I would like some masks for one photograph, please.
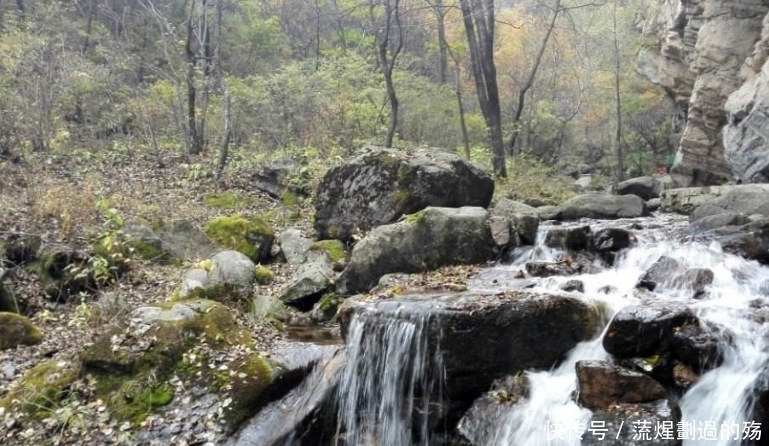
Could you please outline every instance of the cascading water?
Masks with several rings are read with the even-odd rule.
[[[607,321],[625,306],[642,303],[650,295],[640,296],[636,288],[639,278],[662,256],[674,258],[683,268],[709,268],[714,274],[705,296],[695,300],[693,290],[663,282],[654,290],[653,299],[688,305],[702,322],[729,328],[720,340],[723,360],[719,366],[705,373],[678,401],[682,412],[682,425],[692,425],[692,437],[678,435],[684,444],[733,445],[742,443],[744,423],[751,421],[754,389],[769,361],[769,347],[765,325],[748,314],[755,301],[766,298],[769,281],[769,269],[721,251],[716,244],[709,245],[682,239],[687,222],[683,217],[663,216],[656,227],[653,219],[590,223],[594,230],[602,227],[629,227],[638,239],[637,246],[620,254],[613,267],[594,274],[526,280],[525,286],[533,291],[554,292],[567,280],[578,279],[584,283],[584,292],[572,295],[606,309]],[[443,375],[439,349],[428,345],[428,318],[407,318],[402,315],[360,312],[355,314],[349,325],[347,340],[348,359],[338,387],[337,436],[341,444],[352,446],[376,445],[389,446],[430,445],[430,404],[440,401]],[[547,426],[587,426],[592,413],[574,403],[577,380],[574,364],[585,359],[610,359],[602,346],[602,333],[592,340],[578,344],[554,370],[526,372],[530,386],[528,398],[513,407],[491,433],[485,433],[479,444],[508,446],[578,445],[581,441],[577,435],[553,437]],[[521,286],[518,273],[525,262],[555,260],[564,254],[544,245],[547,227],[540,229],[537,247],[519,256],[513,263],[484,270],[468,283],[470,291],[493,292]],[[716,438],[696,437],[708,426],[716,426]],[[738,429],[730,436],[724,434],[724,425],[727,431]]]
[[[751,421],[753,389],[769,359],[769,351],[766,339],[767,327],[745,315],[752,302],[765,297],[769,276],[769,269],[721,251],[717,245],[671,241],[664,231],[638,231],[639,244],[619,258],[612,269],[596,274],[567,277],[552,277],[538,282],[537,288],[555,290],[567,279],[578,279],[584,282],[585,292],[579,297],[603,303],[612,315],[627,305],[640,303],[634,293],[639,277],[662,255],[674,258],[687,268],[709,268],[715,275],[704,300],[692,300],[692,291],[662,285],[655,290],[656,298],[687,302],[702,321],[709,321],[729,328],[729,335],[720,340],[725,359],[720,366],[704,374],[698,382],[684,394],[679,403],[682,411],[682,425],[693,429],[678,433],[684,444],[739,445],[746,435],[744,423]],[[506,419],[486,441],[489,446],[512,446],[579,445],[579,435],[563,435],[556,438],[547,426],[587,426],[591,412],[580,407],[572,400],[577,384],[575,363],[584,359],[605,359],[609,357],[601,345],[602,335],[591,341],[579,344],[557,368],[551,371],[527,373],[531,388],[529,398],[507,414]],[[671,222],[665,229],[672,232],[681,227],[681,220]]]
[[[433,405],[442,402],[443,368],[439,347],[430,348],[427,332],[430,322],[428,317],[413,317],[408,319],[395,314],[370,314],[363,313],[353,315],[347,339],[348,359],[339,382],[337,437],[342,440],[341,444],[352,446],[389,446],[428,445],[430,441],[430,413]]]

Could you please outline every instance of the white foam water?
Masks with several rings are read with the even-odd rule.
[[[399,315],[357,313],[350,322],[347,340],[348,360],[339,383],[338,400],[338,421],[337,436],[341,444],[349,446],[389,446],[430,445],[430,428],[429,424],[431,405],[443,401],[443,367],[439,348],[429,349],[427,332],[430,322],[428,316],[412,316],[409,320]]]
[[[683,422],[693,426],[694,434],[682,440],[684,445],[703,444],[721,446],[740,444],[745,435],[744,423],[752,421],[753,389],[769,359],[766,326],[746,316],[751,302],[766,297],[766,288],[769,283],[769,268],[723,252],[718,245],[671,240],[669,234],[673,228],[666,224],[662,230],[637,232],[639,244],[618,258],[613,268],[597,274],[549,278],[538,283],[536,288],[554,290],[568,279],[582,280],[586,291],[578,297],[594,302],[602,302],[612,316],[626,305],[641,303],[635,294],[635,285],[642,274],[663,255],[674,258],[687,268],[709,268],[715,275],[704,300],[692,300],[692,290],[683,290],[663,285],[655,289],[656,298],[687,302],[702,321],[709,321],[728,328],[730,335],[721,340],[724,360],[720,366],[704,374],[697,383],[684,394],[680,401]],[[593,340],[579,344],[558,367],[551,371],[527,373],[531,386],[529,398],[509,412],[507,418],[487,440],[489,446],[524,446],[577,445],[581,442],[577,435],[554,436],[547,426],[585,426],[590,419],[590,412],[579,407],[572,399],[577,387],[575,363],[584,359],[605,359],[609,357],[601,345],[602,334]],[[715,427],[716,432],[703,437],[702,429],[708,426]],[[673,221],[671,226],[680,228],[681,221]]]

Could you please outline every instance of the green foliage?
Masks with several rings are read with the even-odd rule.
[[[9,391],[0,401],[0,406],[8,410],[17,407],[34,418],[41,419],[48,417],[59,407],[62,401],[68,394],[69,388],[78,375],[78,369],[69,363],[50,360],[41,362],[25,373],[20,383]]]
[[[495,195],[507,197],[519,201],[530,199],[540,199],[546,204],[557,205],[576,195],[569,187],[568,181],[561,178],[554,169],[543,164],[528,156],[524,155],[508,160],[508,178],[496,181]]]

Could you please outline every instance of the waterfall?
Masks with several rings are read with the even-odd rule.
[[[337,438],[346,446],[391,446],[428,445],[430,441],[431,424],[433,412],[439,411],[443,396],[444,374],[439,345],[430,345],[430,321],[428,316],[405,318],[397,314],[379,314],[357,313],[349,325],[346,346],[348,353],[348,361],[342,372],[337,394],[338,418]]]
[[[654,290],[656,299],[687,303],[701,320],[728,327],[730,334],[719,340],[725,358],[720,366],[705,373],[681,398],[682,423],[690,425],[702,432],[703,426],[715,426],[718,438],[683,437],[683,445],[704,444],[718,446],[741,444],[743,424],[751,421],[755,386],[759,383],[769,362],[769,347],[766,324],[750,318],[747,314],[752,302],[766,298],[766,288],[769,283],[769,268],[723,252],[717,244],[705,244],[689,241],[676,241],[670,234],[680,233],[684,224],[679,218],[656,230],[635,231],[639,241],[638,246],[623,253],[612,268],[597,274],[551,278],[539,281],[536,288],[556,291],[565,280],[578,279],[584,282],[586,292],[579,297],[594,302],[602,302],[613,315],[627,305],[641,303],[635,294],[635,285],[642,274],[663,255],[674,258],[687,268],[710,268],[715,276],[705,299],[696,300],[691,297],[692,292],[662,285]],[[579,407],[572,399],[577,387],[575,364],[581,359],[609,359],[601,344],[602,334],[595,339],[579,344],[555,370],[526,373],[531,386],[529,398],[512,409],[484,443],[490,446],[511,446],[579,445],[580,441],[576,435],[554,440],[547,430],[547,425],[573,426],[586,424],[590,419],[590,411]],[[732,435],[723,435],[724,429],[731,430]],[[505,270],[509,272],[511,266],[501,266]]]

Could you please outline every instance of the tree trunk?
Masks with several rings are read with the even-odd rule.
[[[96,7],[96,0],[91,0],[89,7],[88,17],[86,25],[85,36],[82,49],[82,54],[86,55],[90,44],[90,38],[92,31],[92,27],[93,19],[95,15]]]
[[[390,107],[390,119],[384,145],[388,147],[392,147],[398,124],[399,108],[399,103],[393,81],[393,72],[397,58],[403,47],[403,27],[401,21],[400,0],[385,0],[385,22],[383,27],[378,29],[376,42],[378,60],[385,82],[388,100]],[[375,5],[373,0],[369,0],[369,10],[371,26],[377,29],[377,23],[374,12]],[[389,48],[393,41],[391,34],[393,26],[393,19],[398,33],[394,48]]]
[[[616,183],[620,182],[624,180],[624,156],[622,144],[622,126],[621,105],[620,82],[620,58],[618,42],[617,27],[617,0],[615,0],[613,8],[613,29],[615,65],[615,80],[614,85],[615,101],[616,123],[614,138],[614,143],[617,161]]]
[[[193,28],[193,19],[195,4],[195,0],[192,0],[189,15],[187,22],[187,33],[185,47],[185,53],[187,65],[186,85],[187,89],[187,137],[188,153],[192,155],[200,153],[202,149],[197,129],[196,106],[197,91],[195,81],[196,56],[192,48]]]
[[[460,0],[464,23],[471,57],[473,76],[475,80],[479,103],[490,134],[492,162],[495,175],[499,177],[506,177],[505,155],[503,138],[501,128],[501,114],[495,67],[493,56],[494,32],[494,0]]]
[[[516,150],[516,140],[520,131],[520,121],[525,104],[525,97],[527,93],[532,86],[534,81],[543,56],[547,46],[558,16],[561,11],[561,0],[556,0],[554,11],[553,15],[537,53],[534,63],[524,83],[519,91],[517,103],[514,117],[513,128],[508,147],[510,155],[517,155]]]
[[[470,161],[471,155],[470,146],[468,134],[465,119],[460,78],[460,67],[458,61],[455,61],[455,66],[456,70],[455,77],[455,86],[457,101],[461,133],[464,150],[466,158]]]

